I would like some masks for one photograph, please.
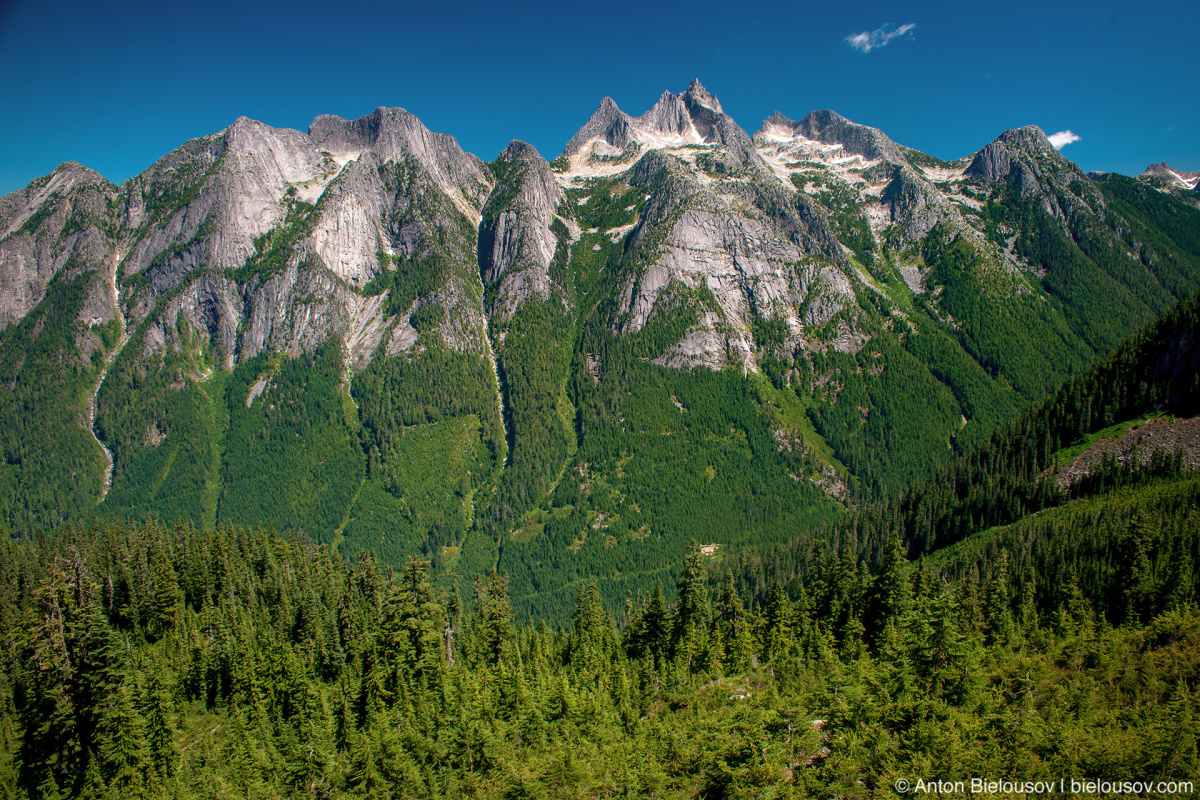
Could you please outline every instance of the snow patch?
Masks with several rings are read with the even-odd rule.
[[[765,130],[756,134],[755,141],[758,153],[785,186],[792,188],[791,176],[798,173],[813,172],[829,172],[864,192],[871,185],[862,177],[861,172],[879,164],[881,160],[869,160],[858,154],[846,154],[841,143],[827,144],[806,138],[775,126],[768,126]]]
[[[605,178],[626,172],[649,150],[663,150],[691,162],[695,160],[697,147],[707,148],[714,147],[715,143],[704,142],[690,120],[686,130],[677,134],[667,134],[641,127],[635,119],[632,126],[633,142],[640,145],[630,157],[622,159],[624,151],[613,146],[599,136],[588,141],[580,150],[570,157],[568,169],[555,175],[557,182],[564,187],[578,186],[592,178]]]
[[[1175,178],[1180,183],[1185,187],[1189,189],[1194,189],[1200,181],[1200,176],[1190,178],[1186,178],[1173,170],[1168,170]]]

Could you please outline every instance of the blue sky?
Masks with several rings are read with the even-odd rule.
[[[0,194],[8,193],[66,160],[79,161],[120,183],[189,138],[221,130],[241,114],[277,126],[304,129],[318,113],[358,117],[381,105],[406,107],[434,130],[455,134],[465,149],[489,161],[513,138],[525,139],[552,159],[607,94],[632,115],[646,110],[663,90],[682,91],[697,76],[749,133],[777,108],[792,119],[823,107],[881,129],[898,142],[947,159],[972,153],[1007,128],[1036,123],[1048,133],[1070,130],[1080,138],[1062,151],[1086,169],[1136,174],[1154,161],[1190,171],[1200,169],[1200,72],[1192,41],[1200,25],[1200,2],[1025,2],[981,5],[940,2],[695,2],[686,4],[620,0],[568,5],[557,2],[251,2],[228,4],[0,0],[0,153]]]

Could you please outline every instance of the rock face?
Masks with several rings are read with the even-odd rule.
[[[328,114],[316,118],[309,129],[309,136],[317,147],[327,151],[343,154],[371,151],[381,164],[413,158],[429,175],[440,190],[450,197],[465,215],[477,222],[479,211],[486,199],[491,186],[480,158],[462,151],[454,137],[429,131],[416,117],[401,109],[380,108],[370,115],[349,122]]]
[[[65,270],[68,277],[100,268],[110,260],[112,243],[106,232],[109,226],[107,205],[116,197],[116,187],[91,170],[74,163],[67,163],[28,187],[0,198],[0,330],[19,320],[41,301],[50,280]],[[112,310],[102,290],[85,311],[91,322],[105,322],[112,318]]]
[[[568,309],[571,293],[551,273],[560,246],[565,256],[579,235],[567,194],[587,203],[583,187],[600,178],[645,190],[645,203],[636,220],[611,233],[643,266],[619,279],[613,329],[632,334],[686,298],[699,320],[663,363],[754,366],[753,320],[782,319],[790,348],[813,346],[809,331],[852,309],[862,276],[847,257],[867,263],[885,248],[897,253],[897,272],[913,291],[924,291],[923,266],[903,255],[939,226],[1014,273],[1022,267],[1012,250],[986,241],[973,217],[981,204],[968,187],[992,190],[1009,180],[1062,221],[1083,208],[1099,214],[1097,196],[1047,191],[1082,176],[1033,125],[1006,131],[968,160],[941,163],[896,144],[880,130],[853,122],[830,110],[814,111],[797,121],[776,112],[749,138],[698,80],[679,95],[666,90],[646,113],[631,118],[609,97],[565,146],[566,167],[557,174],[531,146],[514,141],[490,168],[402,109],[381,108],[356,120],[320,115],[305,132],[275,128],[241,117],[223,132],[189,141],[119,188],[75,163],[0,200],[0,329],[21,318],[39,301],[54,274],[100,269],[119,259],[117,278],[131,318],[149,325],[143,348],[175,347],[179,320],[206,336],[228,366],[262,352],[304,353],[334,335],[356,342],[352,361],[364,367],[381,341],[398,353],[416,341],[407,317],[431,303],[444,308],[438,330],[443,342],[461,351],[485,351],[487,316],[509,321],[524,301],[558,296]],[[443,268],[432,288],[409,302],[398,319],[384,319],[397,264],[427,264],[435,254]],[[96,285],[86,314],[97,323],[112,318],[116,289]],[[1200,180],[1197,173],[1179,173],[1162,164],[1142,176],[1185,191]]]
[[[844,271],[846,261],[822,209],[788,185],[784,187],[747,134],[722,111],[721,103],[696,80],[682,94],[664,93],[650,110],[636,118],[628,117],[608,101],[572,139],[564,155],[570,166],[558,177],[564,188],[576,187],[593,178],[624,174],[628,187],[645,190],[645,207],[636,223],[611,235],[626,238],[625,249],[645,266],[626,276],[620,285],[612,323],[614,330],[626,335],[637,334],[657,315],[694,314],[696,321],[683,337],[656,360],[680,368],[734,364],[746,369],[757,369],[752,324],[758,318],[778,319],[786,326],[788,347],[803,346],[806,326],[819,326],[854,303],[854,295]],[[617,119],[623,138],[610,137]]]
[[[790,129],[794,136],[832,146],[840,145],[843,152],[860,156],[868,160],[884,160],[894,163],[906,163],[896,145],[881,130],[854,123],[831,110],[812,111],[800,121],[792,121],[777,111],[763,123],[759,130],[760,133]]]
[[[479,232],[479,268],[484,287],[498,282],[488,313],[502,321],[508,321],[523,302],[529,299],[545,300],[551,296],[553,282],[549,271],[559,243],[551,227],[564,196],[547,163],[529,144],[514,140],[498,157],[495,169],[508,189],[503,193],[497,193],[484,209]]]
[[[1080,173],[1078,169],[1055,150],[1041,129],[1035,126],[1027,126],[1003,132],[995,141],[981,149],[966,170],[965,175],[990,187],[1006,179],[1011,175],[1015,180],[1021,196],[1026,197],[1044,192],[1038,173],[1053,171],[1061,180],[1070,172]]]
[[[633,139],[633,120],[618,108],[613,98],[605,97],[596,111],[585,125],[571,139],[564,150],[564,155],[571,156],[579,152],[585,145],[598,139],[618,151],[623,150]]]
[[[797,343],[805,325],[821,325],[852,301],[854,295],[837,265],[841,255],[821,216],[810,216],[767,188],[736,182],[728,186],[705,184],[678,162],[655,151],[641,160],[629,179],[633,187],[671,186],[675,189],[652,196],[642,221],[630,235],[629,250],[643,254],[649,266],[642,272],[630,276],[620,292],[618,329],[628,333],[640,331],[657,311],[670,314],[678,306],[680,294],[693,298],[701,318],[680,343],[663,356],[663,363],[681,367],[706,366],[715,368],[731,362],[750,369],[755,369],[751,323],[757,317],[782,319]],[[767,214],[754,203],[776,210]]]
[[[262,352],[305,353],[334,335],[354,338],[350,320],[362,316],[357,294],[373,279],[388,271],[392,259],[419,259],[432,254],[434,240],[447,243],[442,254],[453,266],[437,302],[448,305],[442,338],[456,346],[479,351],[483,346],[483,326],[469,277],[474,271],[474,226],[492,185],[480,160],[463,152],[452,137],[428,131],[416,118],[401,109],[380,109],[358,120],[318,116],[308,133],[272,128],[242,117],[221,134],[190,141],[120,189],[122,276],[131,283],[129,295],[134,317],[147,317],[163,295],[172,295],[165,313],[150,323],[154,331],[144,340],[149,348],[169,345],[178,314],[210,337],[227,365]],[[365,366],[371,353],[359,352],[355,362]]]
[[[880,130],[853,122],[830,110],[812,112],[798,122],[776,112],[762,124],[755,136],[756,147],[782,180],[807,187],[809,181],[819,181],[816,196],[829,195],[835,212],[859,215],[880,247],[886,237],[893,246],[903,247],[924,237],[938,222],[946,222],[957,229],[968,230],[953,202],[934,186],[927,173],[910,162],[903,150]],[[941,170],[938,178],[962,179],[961,169]]]

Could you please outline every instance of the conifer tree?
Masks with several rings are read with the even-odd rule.
[[[711,610],[708,599],[707,582],[707,561],[698,544],[693,541],[690,545],[677,585],[679,597],[674,616],[672,642],[673,656],[688,672],[702,670],[707,664]]]

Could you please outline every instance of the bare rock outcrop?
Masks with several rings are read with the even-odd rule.
[[[113,243],[107,231],[110,227],[107,205],[115,197],[116,187],[94,171],[75,163],[64,163],[44,178],[35,181],[27,187],[0,198],[0,330],[19,320],[41,300],[50,281],[64,269],[72,275],[102,268],[109,261]],[[89,322],[105,322],[112,318],[112,305],[105,302],[102,287],[94,302],[89,301],[85,310]]]
[[[530,299],[544,300],[550,297],[553,289],[550,268],[558,246],[558,239],[550,228],[564,196],[547,163],[532,146],[515,140],[498,157],[495,168],[504,178],[505,191],[495,194],[485,208],[479,231],[479,266],[483,285],[488,286],[498,281],[488,313],[502,322],[510,319],[522,303]]]
[[[573,136],[564,149],[564,155],[570,157],[581,151],[586,144],[598,139],[616,150],[623,150],[633,139],[633,120],[618,107],[612,98],[606,96],[584,126]]]

